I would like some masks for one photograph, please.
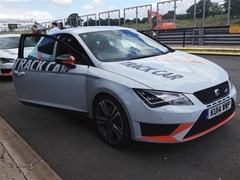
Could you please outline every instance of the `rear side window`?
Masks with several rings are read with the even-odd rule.
[[[42,37],[36,47],[30,53],[28,57],[29,58],[37,59],[39,60],[43,60],[54,61],[55,53],[54,54],[55,45],[55,41],[53,39],[46,37]],[[27,38],[25,41],[27,45]],[[27,47],[26,45],[25,47]],[[27,52],[27,49],[26,50]]]

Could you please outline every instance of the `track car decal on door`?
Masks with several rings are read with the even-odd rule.
[[[63,65],[57,64],[56,63],[51,61],[35,60],[31,60],[18,58],[15,64],[16,64],[15,67],[16,70],[20,70],[35,71],[41,71],[63,72],[68,72],[69,68]]]

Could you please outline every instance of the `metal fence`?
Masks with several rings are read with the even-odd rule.
[[[179,44],[180,42],[184,45],[189,44],[195,45],[196,44],[204,45],[208,44],[223,43],[227,44],[229,39],[227,40],[223,38],[230,38],[233,44],[238,44],[239,42],[238,36],[225,33],[222,36],[217,33],[223,29],[227,29],[228,26],[232,24],[240,24],[240,0],[164,0],[157,3],[125,8],[122,10],[117,9],[117,10],[106,11],[98,13],[85,15],[71,14],[69,17],[46,22],[39,23],[35,22],[39,29],[50,30],[52,21],[62,22],[65,27],[90,26],[103,25],[110,26],[108,25],[124,26],[134,28],[148,34],[154,35],[159,41],[166,42],[169,44]],[[26,26],[22,26],[12,30],[18,33],[23,33],[30,32],[31,25]],[[217,27],[210,28],[213,26],[223,26],[215,28]],[[208,32],[213,32],[212,34]]]
[[[151,30],[139,31],[165,44],[170,45],[181,45],[184,47],[190,45],[201,45],[222,46],[220,45],[229,46],[227,45],[232,46],[234,45],[239,46],[240,44],[240,33],[230,33],[229,30],[230,26],[217,26],[213,27],[206,27],[184,28],[175,29],[163,30],[154,30],[156,31]]]
[[[49,29],[51,26],[51,22],[55,21],[59,22],[63,22],[64,26],[69,27],[83,26],[102,25],[110,25],[125,26],[137,29],[138,30],[153,30],[181,28],[217,26],[221,26],[235,24],[240,24],[240,0],[164,0],[157,3],[138,6],[124,8],[123,10],[118,10],[106,11],[98,13],[83,15],[73,14],[66,18],[62,19],[53,20],[53,21],[37,23],[38,27],[42,29]],[[13,31],[24,31],[31,28],[29,26],[23,26]]]
[[[108,26],[112,25],[116,25],[121,26],[121,14],[119,9],[115,10],[108,11],[98,13],[99,23],[98,25],[100,26],[101,25],[108,25]],[[104,17],[105,14],[105,19]]]

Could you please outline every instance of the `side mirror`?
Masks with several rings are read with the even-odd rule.
[[[74,68],[76,67],[75,63],[75,59],[74,56],[68,55],[69,54],[65,54],[61,55],[55,58],[56,63],[58,64],[62,64],[70,68]]]

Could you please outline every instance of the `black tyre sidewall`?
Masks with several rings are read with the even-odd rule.
[[[114,147],[122,147],[130,142],[131,137],[130,132],[130,128],[129,124],[128,119],[125,112],[119,102],[112,97],[110,96],[104,96],[102,97],[97,99],[95,103],[94,102],[93,113],[97,129],[100,136],[102,140],[111,146]],[[102,100],[107,100],[113,103],[117,108],[120,113],[121,117],[122,117],[123,129],[123,133],[122,138],[118,143],[114,144],[112,144],[105,140],[104,136],[102,134],[99,129],[98,124],[97,126],[96,113],[97,106]]]

